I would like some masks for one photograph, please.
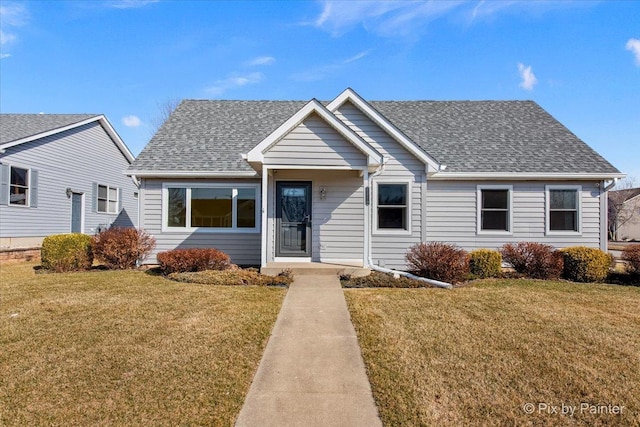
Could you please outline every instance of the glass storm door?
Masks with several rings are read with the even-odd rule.
[[[276,256],[289,257],[311,257],[311,182],[276,182]]]

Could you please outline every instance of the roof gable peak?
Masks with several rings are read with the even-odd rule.
[[[381,165],[383,160],[382,155],[367,143],[323,105],[317,99],[313,98],[299,110],[257,145],[247,153],[246,160],[252,164],[264,162],[264,153],[275,144],[310,116],[315,113],[323,120],[344,137],[348,141],[367,156],[369,166],[374,167]]]
[[[420,160],[432,171],[436,171],[440,170],[441,166],[433,157],[426,153],[415,143],[405,135],[390,121],[373,107],[356,92],[350,87],[345,90],[327,105],[327,109],[333,113],[346,103],[349,102],[353,105],[407,150]]]

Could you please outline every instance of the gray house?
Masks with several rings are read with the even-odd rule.
[[[609,216],[609,229],[611,240],[624,241],[640,241],[640,188],[625,188],[627,189],[615,190],[608,192]]]
[[[31,114],[0,114],[0,247],[12,249],[39,246],[46,235],[74,232],[93,234],[98,228],[112,225],[127,226],[137,226],[138,208],[137,187],[133,180],[123,173],[135,159],[104,115]]]
[[[276,262],[314,261],[362,266],[377,265],[404,270],[406,249],[421,241],[453,242],[466,249],[497,248],[507,242],[538,241],[561,247],[576,245],[607,248],[607,193],[610,183],[624,175],[532,101],[392,101],[368,102],[349,88],[331,102],[183,100],[127,171],[140,180],[140,225],[157,238],[157,251],[193,247],[215,247],[228,253],[235,263],[261,265]]]

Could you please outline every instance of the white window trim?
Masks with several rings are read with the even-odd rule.
[[[513,185],[477,185],[476,203],[477,207],[476,219],[477,225],[477,235],[481,235],[486,236],[490,235],[507,236],[513,235]],[[508,230],[482,230],[482,190],[508,190],[508,199],[507,197],[508,205]]]
[[[408,179],[374,179],[373,183],[372,200],[372,225],[373,223],[372,235],[382,236],[395,235],[412,235],[412,187],[413,181]],[[406,219],[407,229],[378,229],[378,184],[390,184],[405,185],[407,190],[406,199]]]
[[[261,219],[261,188],[259,183],[205,183],[183,182],[165,182],[162,186],[162,232],[167,233],[187,233],[242,234],[251,234],[260,233]],[[185,212],[187,224],[190,224],[191,216],[191,188],[231,188],[233,197],[232,208],[232,221],[233,227],[167,227],[169,188],[186,188],[186,212]],[[237,197],[238,189],[246,189],[248,188],[254,189],[256,198],[255,201],[255,222],[256,226],[252,228],[237,228]]]
[[[111,215],[119,214],[118,209],[120,198],[120,188],[110,186],[105,184],[97,183],[96,192],[96,213],[100,214]],[[107,196],[106,203],[107,211],[100,211],[99,206],[100,197],[99,196],[99,189],[101,186],[107,188]],[[109,208],[111,199],[109,199],[110,190],[116,190],[116,207],[114,211],[109,211]]]
[[[9,180],[7,183],[7,189],[8,193],[7,204],[8,207],[19,208],[30,208],[32,186],[31,183],[32,173],[30,168],[14,164],[9,164]],[[25,203],[24,205],[11,203],[11,186],[12,188],[11,179],[11,168],[16,168],[20,169],[27,170],[27,190]]]
[[[582,208],[582,185],[545,185],[545,235],[571,235],[573,236],[582,235],[582,219],[583,215]],[[576,190],[577,206],[576,204],[577,212],[577,231],[567,230],[550,230],[550,190]]]

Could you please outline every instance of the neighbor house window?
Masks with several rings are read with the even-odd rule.
[[[102,213],[117,213],[118,207],[118,189],[104,185],[97,185],[97,212]]]
[[[512,228],[511,199],[512,186],[478,186],[478,233],[487,232],[505,232],[510,233]]]
[[[554,186],[547,186],[547,232],[580,232],[580,201],[579,197],[580,191],[580,186],[564,187]]]
[[[29,171],[30,170],[11,166],[10,171],[9,200],[9,205],[28,206],[29,204]]]
[[[376,205],[376,231],[409,231],[410,200],[409,195],[409,183],[383,183],[381,182],[376,184],[376,193],[375,197]]]
[[[259,220],[257,206],[259,185],[228,186],[224,185],[198,185],[188,186],[167,184],[164,189],[166,202],[165,217],[165,227],[170,228],[193,228],[226,231],[233,230],[256,231]]]

